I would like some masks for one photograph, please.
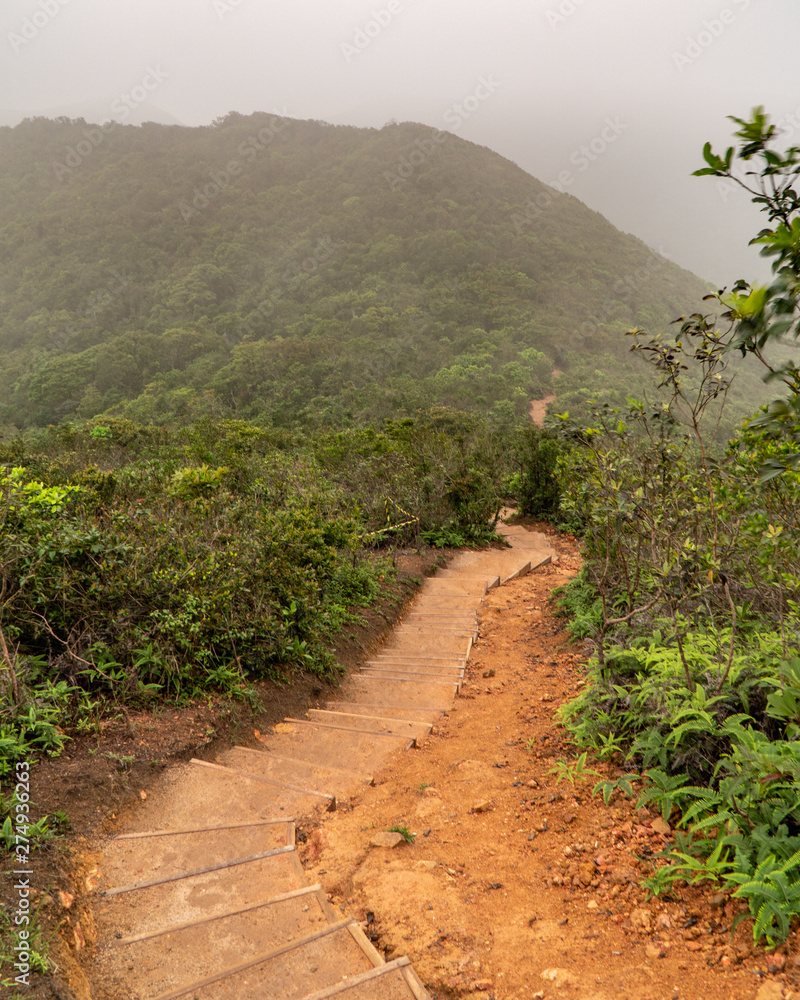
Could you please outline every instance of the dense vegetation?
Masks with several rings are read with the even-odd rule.
[[[706,167],[697,173],[733,178],[750,190],[769,222],[754,240],[773,261],[773,282],[763,289],[740,283],[711,297],[723,325],[699,312],[683,318],[670,336],[633,331],[635,348],[649,361],[670,400],[657,406],[631,398],[625,408],[601,407],[589,428],[564,419],[563,430],[574,446],[561,452],[561,514],[581,524],[587,557],[582,577],[564,594],[574,633],[594,640],[596,652],[585,689],[563,716],[580,744],[626,764],[627,774],[599,786],[607,796],[642,780],[640,803],[652,803],[677,828],[674,842],[655,862],[649,884],[654,893],[673,892],[683,883],[719,878],[726,890],[748,901],[756,935],[774,945],[787,937],[792,918],[800,916],[800,476],[800,377],[788,346],[797,341],[800,312],[800,201],[794,187],[800,170],[800,149],[775,150],[776,131],[759,109],[751,121],[738,120],[737,143],[721,158],[705,147]],[[781,397],[747,422],[722,451],[714,448],[712,418],[728,394],[732,351],[758,358]]]
[[[338,634],[377,596],[382,580],[391,576],[390,546],[402,544],[460,545],[490,540],[500,507],[526,434],[500,439],[470,415],[439,410],[387,424],[382,432],[347,430],[307,437],[267,431],[242,421],[206,421],[175,430],[112,420],[51,428],[5,449],[6,470],[0,475],[0,674],[4,707],[0,716],[1,772],[39,740],[54,745],[54,720],[92,727],[107,704],[139,703],[152,698],[181,698],[209,690],[246,691],[250,678],[279,677],[294,664],[324,673],[336,670],[329,651]]]
[[[370,131],[233,113],[209,128],[119,127],[103,132],[81,121],[30,121],[0,132],[0,357],[7,379],[0,420],[0,775],[18,759],[62,746],[66,733],[92,729],[107,708],[216,691],[247,695],[252,678],[283,677],[294,664],[333,673],[332,645],[392,574],[391,545],[480,543],[490,539],[501,504],[512,502],[584,533],[586,569],[564,598],[575,631],[596,643],[588,685],[564,717],[579,742],[627,768],[604,792],[635,786],[677,827],[676,844],[653,868],[653,892],[675,891],[680,882],[717,877],[751,902],[756,934],[779,941],[800,909],[800,430],[800,376],[785,345],[796,340],[800,277],[799,150],[775,153],[767,119],[740,122],[738,158],[762,172],[744,176],[770,223],[757,239],[775,259],[774,283],[764,290],[740,284],[713,297],[709,315],[685,315],[671,335],[649,335],[707,293],[703,285],[568,196],[556,195],[493,152],[407,124]],[[751,372],[733,359],[736,348],[746,362],[766,366],[781,397],[742,426],[759,401]],[[561,416],[541,431],[525,420],[530,399],[555,391]],[[706,149],[707,172],[733,177],[734,149],[721,158]],[[658,373],[648,399],[636,391],[648,366]]]
[[[354,426],[440,405],[491,415],[497,425],[525,415],[529,400],[549,393],[553,369],[561,370],[561,389],[572,409],[600,387],[621,400],[636,381],[620,332],[635,324],[657,327],[700,298],[704,285],[570,196],[557,194],[497,154],[450,135],[438,142],[424,126],[391,124],[377,131],[255,115],[231,114],[209,127],[117,126],[105,132],[83,121],[34,119],[0,131],[0,358],[7,390],[0,402],[0,427],[40,426],[107,413],[147,424],[219,417],[254,419],[263,426]]]

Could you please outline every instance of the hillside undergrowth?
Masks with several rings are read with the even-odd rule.
[[[654,894],[679,893],[683,884],[710,881],[749,904],[754,936],[777,946],[800,915],[800,477],[798,470],[800,377],[786,346],[797,340],[800,297],[800,201],[794,187],[800,167],[800,149],[774,151],[775,131],[759,108],[750,122],[737,119],[739,145],[719,158],[706,146],[704,173],[732,177],[750,190],[772,225],[754,239],[773,260],[773,284],[758,289],[741,282],[712,296],[716,313],[680,317],[671,336],[632,331],[634,349],[649,361],[668,403],[629,398],[624,406],[598,407],[591,427],[564,417],[561,428],[574,447],[560,456],[561,512],[582,525],[585,560],[583,573],[561,596],[575,636],[591,641],[595,650],[583,690],[561,716],[580,747],[618,764],[617,777],[599,783],[596,792],[638,794],[639,805],[654,807],[673,829],[673,840],[654,862],[647,884]],[[783,397],[748,420],[725,446],[718,436],[720,420],[709,419],[730,392],[732,351],[757,358]],[[743,179],[736,175],[736,159],[750,166]],[[781,363],[773,362],[775,342],[781,346]]]
[[[513,452],[481,420],[443,409],[373,429],[304,436],[266,430],[242,421],[206,421],[175,430],[111,420],[59,426],[13,441],[0,451],[0,648],[0,745],[4,769],[28,754],[60,751],[67,733],[90,730],[110,707],[187,699],[218,691],[247,697],[252,680],[282,680],[297,666],[331,677],[339,671],[331,652],[336,640],[382,592],[393,576],[392,552],[396,547],[490,543],[514,461]]]

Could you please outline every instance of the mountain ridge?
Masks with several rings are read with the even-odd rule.
[[[365,129],[269,115],[231,113],[210,126],[129,125],[102,127],[79,120],[33,119],[0,131],[0,247],[8,263],[0,280],[0,356],[14,386],[0,420],[14,426],[49,423],[108,411],[146,421],[218,412],[278,423],[364,421],[432,404],[524,414],[529,399],[549,391],[552,367],[569,368],[571,355],[626,354],[619,334],[629,326],[661,326],[699,301],[707,286],[566,193],[558,193],[503,156],[456,136],[410,122]]]

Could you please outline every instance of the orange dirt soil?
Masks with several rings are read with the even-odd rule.
[[[796,931],[777,953],[752,948],[751,922],[743,921],[731,939],[731,919],[743,908],[710,888],[701,892],[685,889],[670,901],[648,900],[638,881],[653,869],[652,857],[670,841],[652,814],[615,795],[609,807],[591,795],[594,776],[573,786],[551,773],[556,761],[577,756],[565,731],[554,722],[554,711],[580,687],[585,650],[570,644],[550,601],[550,591],[575,573],[580,563],[574,543],[547,531],[559,554],[558,563],[490,592],[481,608],[480,638],[474,648],[465,685],[455,707],[416,750],[397,755],[364,792],[315,827],[305,829],[303,854],[309,877],[324,884],[334,904],[360,917],[368,934],[389,959],[406,953],[436,1000],[471,995],[499,1000],[697,1000],[777,1000],[800,996],[800,944]],[[405,827],[416,838],[393,849],[369,846],[376,832]],[[594,765],[606,774],[618,774],[613,767]]]
[[[309,879],[323,883],[335,905],[360,917],[368,934],[388,958],[406,953],[436,1000],[475,995],[476,1000],[787,1000],[800,997],[800,943],[795,932],[776,954],[753,948],[749,920],[740,925],[732,941],[729,932],[737,904],[714,893],[684,890],[678,900],[648,902],[637,881],[652,869],[652,855],[669,842],[649,813],[637,813],[627,800],[614,799],[609,807],[591,796],[592,778],[573,787],[550,772],[556,761],[578,755],[553,715],[579,689],[586,650],[570,644],[550,602],[550,591],[575,573],[580,563],[575,543],[541,525],[529,526],[547,533],[559,556],[556,564],[490,592],[482,606],[480,633],[457,704],[417,749],[398,754],[367,789],[316,825],[308,823],[298,831]],[[268,708],[262,714],[209,701],[158,713],[136,712],[68,745],[62,758],[42,761],[34,770],[35,797],[41,812],[64,806],[73,821],[74,833],[36,856],[36,899],[60,972],[52,979],[35,978],[25,995],[33,1000],[88,998],[88,985],[80,966],[92,960],[92,841],[95,830],[112,830],[167,765],[194,755],[210,758],[230,743],[253,742],[286,714],[296,715],[330,697],[332,688],[313,677],[300,677],[283,687],[262,686]],[[383,640],[399,606],[386,604],[354,631],[352,647],[338,651],[343,662],[354,665]],[[374,834],[393,826],[408,828],[417,838],[393,849],[369,847]],[[434,560],[407,555],[404,575],[430,573]],[[10,904],[11,880],[0,880],[0,903]]]

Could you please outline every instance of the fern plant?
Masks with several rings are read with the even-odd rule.
[[[753,933],[756,942],[764,935],[771,947],[787,939],[792,919],[800,916],[800,849],[787,860],[780,865],[774,855],[769,855],[758,867],[752,876],[734,872],[728,875],[728,880],[740,885],[732,895],[748,900],[750,913],[754,920]],[[739,915],[733,925],[741,921],[744,915]]]

